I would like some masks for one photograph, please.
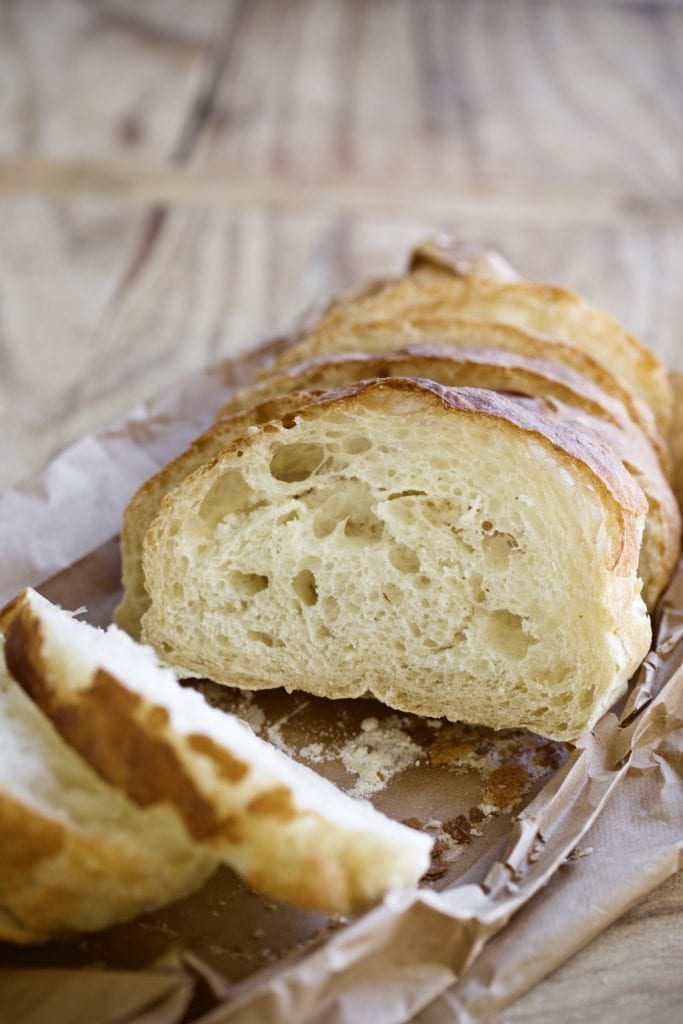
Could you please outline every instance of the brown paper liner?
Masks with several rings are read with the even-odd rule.
[[[379,729],[394,729],[411,743],[416,759],[371,797],[378,808],[440,836],[440,850],[430,878],[419,890],[389,894],[382,905],[350,923],[277,905],[254,894],[229,870],[223,869],[197,894],[160,912],[96,935],[29,949],[0,947],[0,1024],[116,1021],[158,1024],[184,1020],[287,1023],[320,1021],[384,1024],[406,1021],[482,1020],[523,992],[678,867],[683,840],[683,669],[683,570],[679,570],[659,609],[655,647],[633,682],[619,719],[610,713],[571,750],[522,732],[499,733],[402,716],[371,701],[330,701],[274,691],[247,696],[208,684],[201,686],[209,699],[256,722],[259,731],[310,764],[312,744],[324,752],[312,766],[349,790],[357,781],[343,761],[349,743],[362,740],[362,720],[376,717]],[[204,371],[102,433],[82,440],[58,457],[44,473],[0,497],[0,601],[52,577],[40,590],[69,609],[87,605],[89,621],[106,624],[119,595],[116,534],[125,503],[149,474],[180,451],[205,426],[234,389],[253,380],[262,364],[290,341],[282,338],[258,351]]]

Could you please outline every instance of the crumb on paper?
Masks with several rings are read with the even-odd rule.
[[[323,744],[319,742],[314,742],[304,747],[299,750],[299,755],[305,759],[313,763],[321,763],[330,758],[330,755]]]
[[[374,717],[369,717],[364,719],[361,723],[361,730],[366,733],[372,732],[378,729],[380,724],[378,719]]]
[[[414,765],[422,752],[420,747],[402,730],[402,720],[393,716],[380,723],[371,731],[362,731],[347,741],[340,750],[340,758],[346,770],[357,778],[350,792],[352,796],[365,797],[382,789],[391,778],[408,767]]]

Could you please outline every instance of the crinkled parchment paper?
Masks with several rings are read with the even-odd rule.
[[[0,948],[0,1024],[174,1024],[178,1021],[367,1024],[484,1020],[526,990],[679,867],[683,835],[683,572],[679,570],[659,609],[655,647],[635,679],[619,716],[611,712],[573,748],[521,732],[500,733],[399,714],[372,701],[330,701],[276,691],[251,695],[201,683],[207,699],[240,715],[260,734],[355,794],[437,839],[430,873],[418,891],[391,894],[381,906],[351,921],[295,910],[258,897],[227,869],[220,870],[199,893],[164,910],[100,934],[30,949]],[[70,609],[85,605],[89,621],[106,624],[119,595],[117,534],[124,506],[138,485],[205,427],[232,389],[250,381],[284,340],[242,358],[208,369],[99,435],[85,438],[54,460],[44,473],[0,497],[0,601],[30,583]]]

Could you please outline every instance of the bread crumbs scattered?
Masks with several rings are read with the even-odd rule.
[[[381,790],[391,778],[406,768],[415,764],[423,750],[401,729],[402,721],[397,717],[391,717],[380,723],[370,732],[364,731],[347,741],[340,751],[341,760],[347,771],[356,776],[356,782],[350,792],[352,796],[366,797]]]
[[[317,742],[308,745],[300,749],[299,755],[305,759],[313,763],[320,763],[330,758],[330,755],[322,743]]]
[[[251,694],[240,701],[235,709],[235,714],[257,734],[263,729],[266,719],[266,715],[262,708],[257,705],[252,703]]]

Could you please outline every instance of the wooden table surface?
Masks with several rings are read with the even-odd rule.
[[[361,276],[400,269],[408,245],[439,229],[500,248],[523,273],[575,287],[639,333],[675,366],[683,367],[680,325],[683,317],[683,8],[678,3],[517,2],[510,0],[56,0],[0,0],[0,435],[3,439],[0,488],[38,469],[61,447],[208,361],[243,349],[284,326],[311,301]],[[504,1021],[621,1022],[680,1019],[683,883],[679,875],[504,1013]]]

